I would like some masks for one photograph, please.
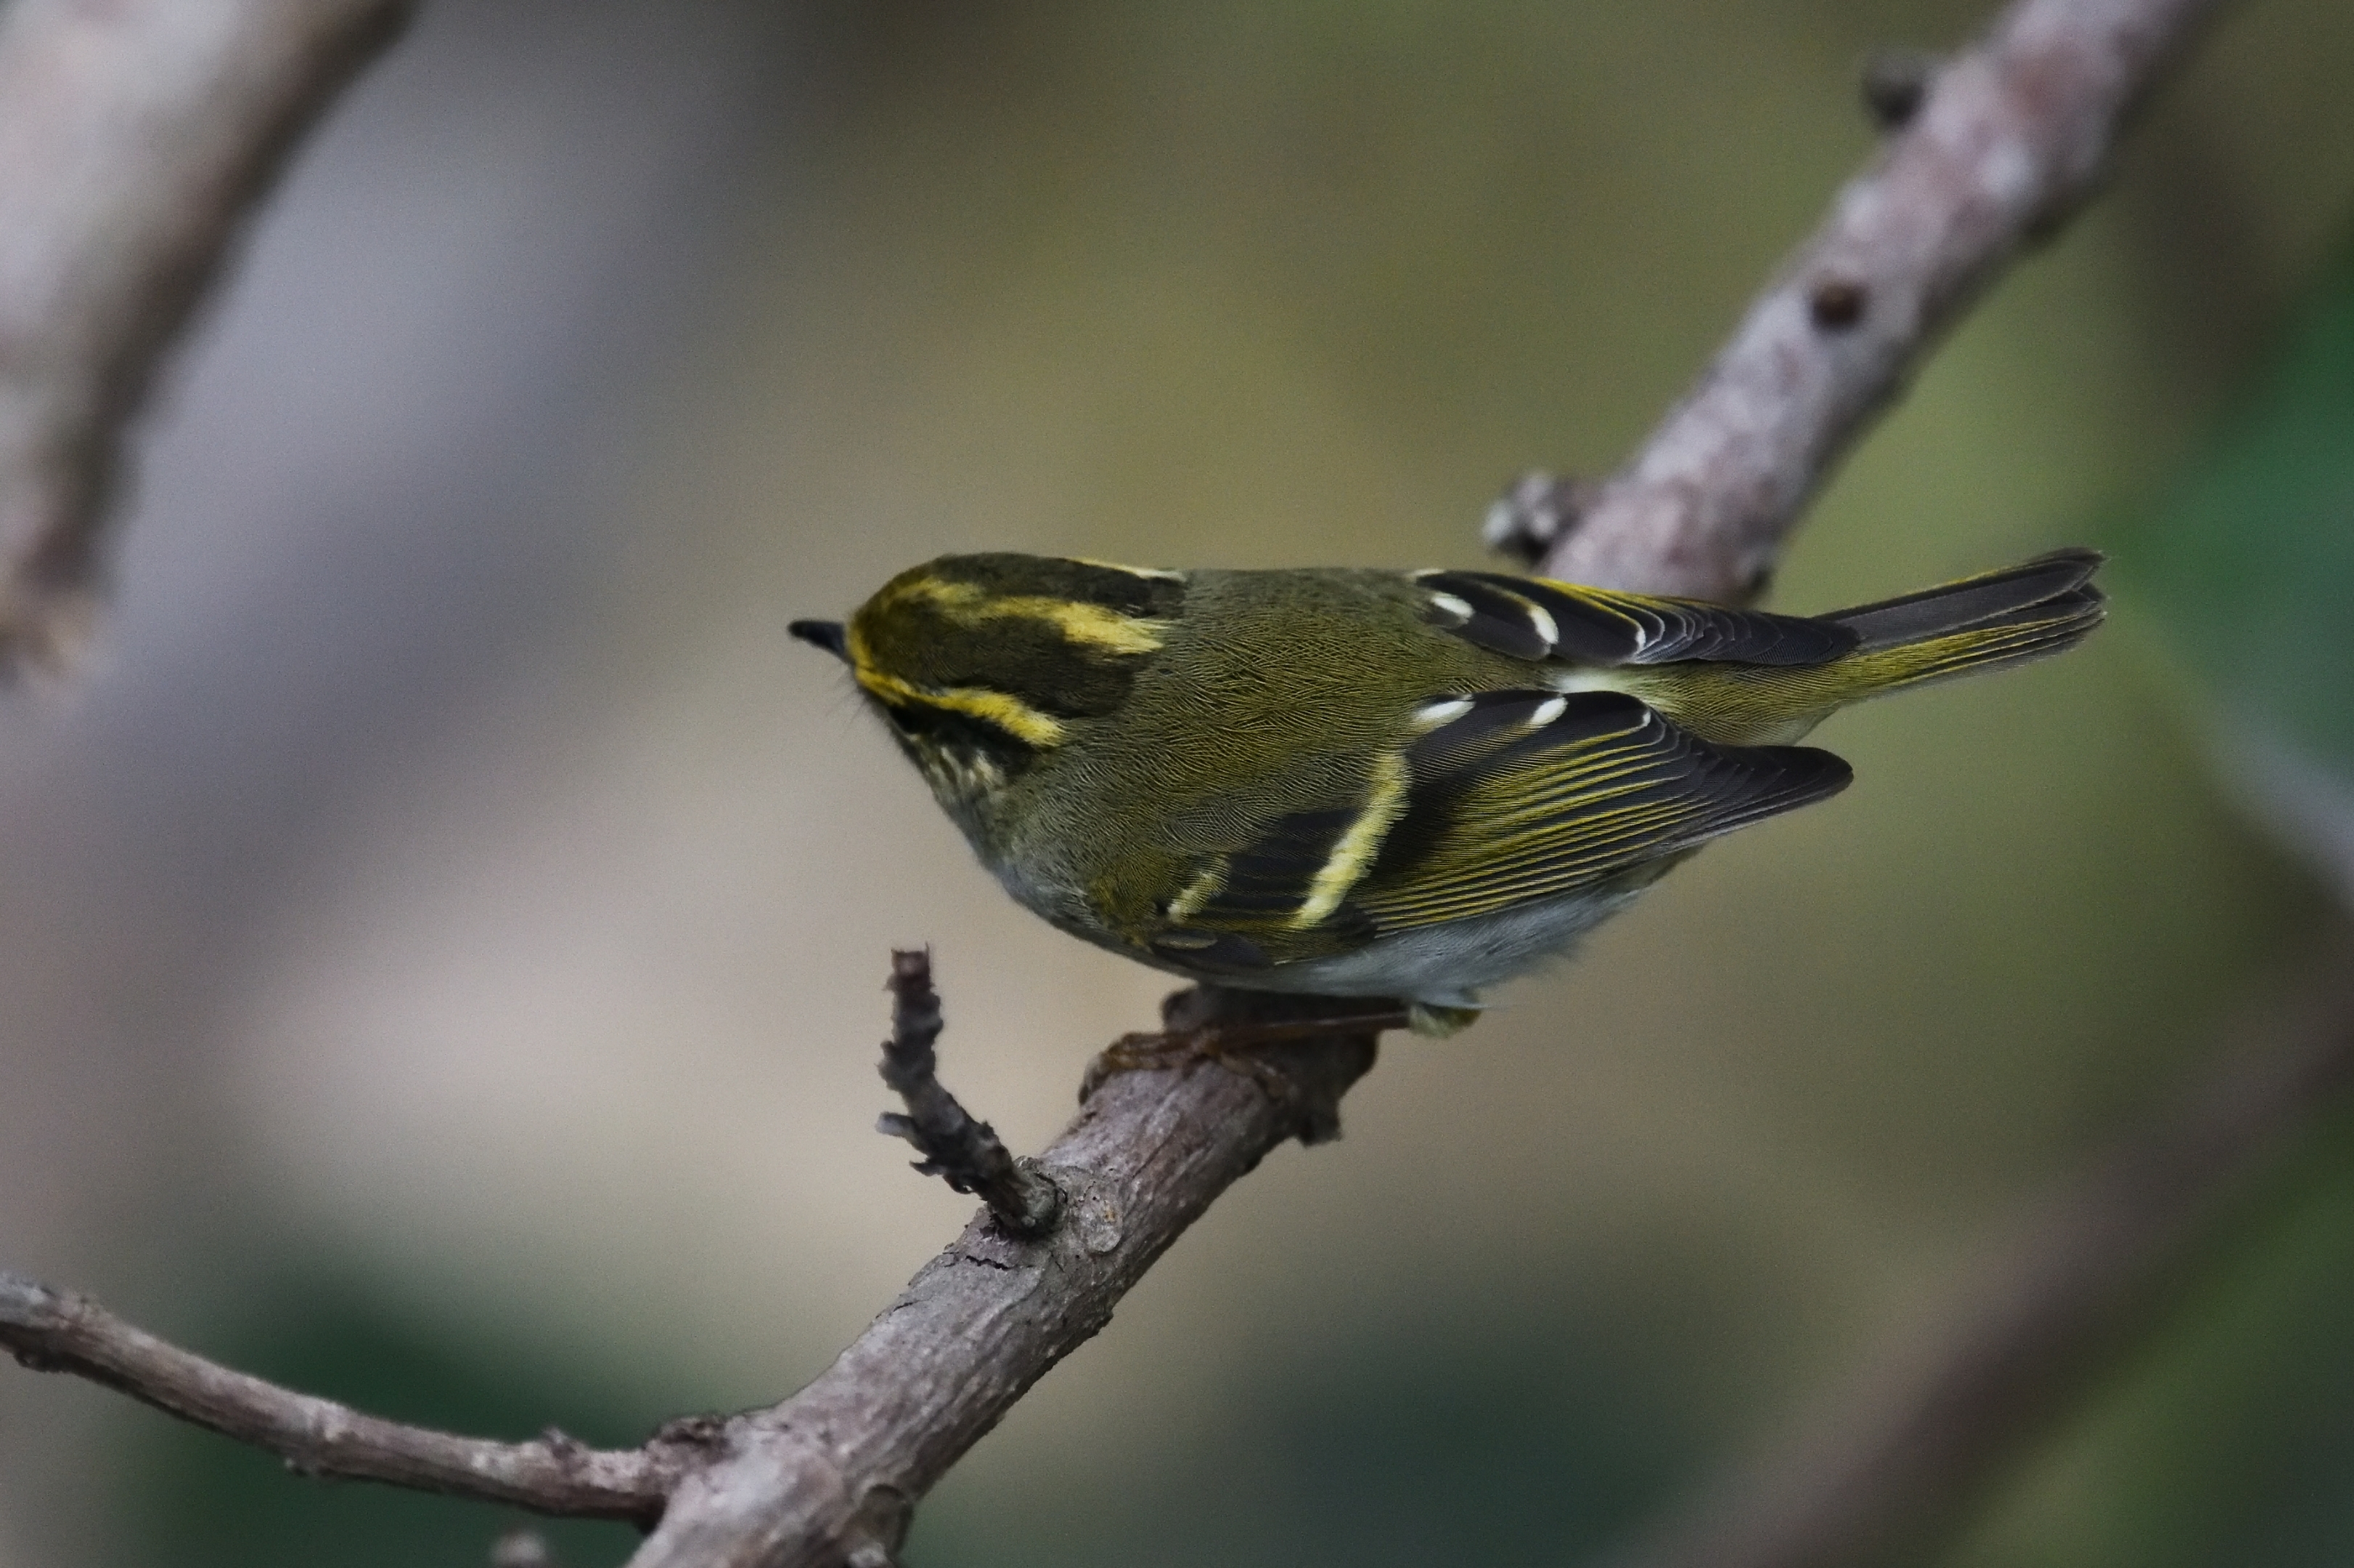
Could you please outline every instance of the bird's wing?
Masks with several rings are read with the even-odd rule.
[[[1167,922],[1149,943],[1172,960],[1236,971],[1351,950],[1394,932],[1491,914],[1571,894],[1763,818],[1836,794],[1851,777],[1838,757],[1808,747],[1723,747],[1698,738],[1626,694],[1502,691],[1466,699],[1463,713],[1376,763],[1361,800],[1280,819],[1247,845],[1214,859],[1165,908]]]
[[[1633,696],[1600,691],[1556,698],[1543,694],[1497,694],[1475,699],[1472,711],[1416,742],[1407,754],[1416,777],[1411,806],[1387,834],[1382,853],[1348,901],[1384,932],[1480,916],[1577,891],[1766,817],[1829,797],[1851,781],[1849,766],[1830,753],[1808,747],[1718,746],[1683,730]]]
[[[1412,577],[1426,597],[1426,616],[1440,628],[1491,652],[1533,661],[1556,660],[1608,666],[1701,660],[1776,665],[1803,665],[1827,662],[1858,645],[1858,632],[1833,621],[1734,609],[1702,601],[1634,595],[1537,578],[1477,572],[1425,571]]]

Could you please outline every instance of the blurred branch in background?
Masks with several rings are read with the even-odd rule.
[[[1864,83],[1874,114],[1904,121],[1877,162],[1843,189],[1826,222],[1786,266],[1685,397],[1628,464],[1598,487],[1530,475],[1490,514],[1489,542],[1521,553],[1553,578],[1729,602],[1752,599],[1768,584],[1784,541],[1841,455],[1902,390],[1937,341],[2026,244],[2048,238],[2100,182],[2120,124],[2217,5],[2216,0],[2025,0],[2006,11],[1982,42],[1935,69],[1917,105],[1892,89],[1882,63]]]
[[[2174,1108],[2052,1194],[2007,1256],[1970,1281],[1968,1302],[1956,1302],[1943,1342],[1865,1377],[1813,1432],[1775,1445],[1773,1457],[1731,1481],[1657,1539],[1613,1560],[1623,1568],[1828,1568],[1836,1564],[1926,1559],[1932,1543],[2135,1338],[2118,1333],[2184,1264],[2229,1203],[2354,1080],[2354,953],[2343,934],[2300,983],[2220,1052],[2221,1059]]]
[[[120,496],[124,431],[147,394],[164,354],[190,319],[245,221],[306,131],[347,82],[396,37],[412,9],[408,0],[133,0],[100,6],[63,0],[17,0],[0,19],[0,681],[70,655],[102,567],[103,529]]]

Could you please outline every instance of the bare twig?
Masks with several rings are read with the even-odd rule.
[[[661,1525],[634,1560],[639,1568],[740,1568],[888,1563],[916,1500],[1052,1366],[1106,1325],[1117,1302],[1216,1196],[1288,1137],[1329,1127],[1340,1095],[1373,1065],[1376,1048],[1372,1033],[1263,1044],[1255,1053],[1288,1080],[1290,1093],[1273,1095],[1255,1078],[1195,1057],[1168,1070],[1123,1072],[1105,1080],[1037,1164],[1066,1195],[1063,1220],[1045,1238],[1023,1242],[980,1217],[819,1378],[782,1404],[727,1425],[725,1458],[683,1480]],[[1177,993],[1166,1012],[1172,1033],[1235,1017],[1258,1021],[1348,1011],[1326,999],[1257,997],[1204,989]]]
[[[641,1450],[594,1450],[555,1431],[521,1445],[472,1439],[377,1418],[228,1369],[146,1334],[87,1298],[0,1271],[0,1342],[29,1369],[68,1372],[107,1384],[172,1414],[274,1453],[302,1473],[363,1479],[500,1502],[540,1512],[652,1523],[682,1470],[696,1457],[706,1425],[691,1420],[669,1425]]]
[[[944,1024],[932,979],[928,949],[895,950],[892,957],[893,1033],[885,1044],[880,1072],[885,1083],[907,1103],[908,1115],[885,1114],[877,1130],[905,1139],[926,1156],[915,1168],[922,1174],[941,1176],[955,1192],[979,1195],[1002,1227],[1013,1235],[1034,1238],[1050,1229],[1061,1210],[1062,1195],[1052,1181],[1014,1160],[990,1124],[974,1119],[937,1078],[936,1043]]]
[[[1761,591],[1799,514],[1841,455],[1901,390],[1940,337],[2025,244],[2051,234],[2097,185],[2123,117],[2217,4],[2215,0],[2020,0],[1978,46],[1949,59],[1876,161],[1843,190],[1825,222],[1754,304],[1730,342],[1626,468],[1573,505],[1534,475],[1490,513],[1490,541],[1542,557],[1548,577],[1737,603]],[[1524,493],[1543,504],[1515,505]]]
[[[122,430],[143,400],[160,358],[194,311],[239,228],[303,132],[345,82],[398,31],[411,0],[16,0],[0,17],[0,683],[27,667],[59,663],[77,640],[101,564],[101,534],[120,485]]]
[[[2168,1115],[2112,1152],[2052,1197],[2007,1260],[1971,1280],[1968,1310],[1926,1358],[1880,1371],[1858,1392],[1834,1402],[1812,1438],[1776,1443],[1772,1458],[1731,1481],[1658,1538],[1618,1559],[1625,1568],[1827,1568],[1856,1563],[1922,1559],[1924,1542],[1958,1516],[2008,1458],[2067,1408],[2088,1377],[2131,1340],[2115,1331],[2192,1250],[2223,1203],[2354,1080],[2354,954],[2340,947],[2257,1039],[2244,1041]]]

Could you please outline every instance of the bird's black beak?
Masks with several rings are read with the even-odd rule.
[[[825,651],[839,659],[846,659],[845,632],[843,623],[820,620],[802,620],[790,622],[787,630],[791,636]]]

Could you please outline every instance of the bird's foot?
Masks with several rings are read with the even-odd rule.
[[[1181,1069],[1196,1061],[1207,1061],[1253,1080],[1281,1103],[1293,1104],[1300,1098],[1299,1088],[1284,1071],[1257,1052],[1264,1047],[1344,1036],[1370,1036],[1385,1030],[1415,1026],[1416,1011],[1403,1006],[1329,1017],[1220,1021],[1182,1029],[1125,1034],[1105,1049],[1089,1064],[1079,1091],[1083,1104],[1111,1077],[1121,1073]]]

